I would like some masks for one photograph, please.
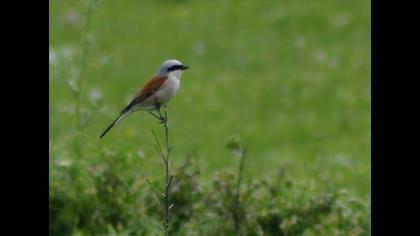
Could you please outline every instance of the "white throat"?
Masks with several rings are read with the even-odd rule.
[[[179,80],[181,78],[182,72],[181,70],[177,70],[175,71],[169,72],[168,75],[169,78],[175,78]]]

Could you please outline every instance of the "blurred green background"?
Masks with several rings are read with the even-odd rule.
[[[247,163],[244,175],[246,180],[274,174],[279,166],[285,166],[289,174],[295,180],[318,189],[333,190],[345,189],[366,202],[370,200],[370,2],[361,0],[324,0],[242,1],[220,0],[211,1],[175,0],[148,1],[132,0],[119,1],[99,0],[92,8],[89,32],[85,35],[85,25],[89,0],[62,1],[52,0],[49,5],[49,74],[50,102],[49,106],[50,184],[56,180],[52,177],[63,166],[77,165],[81,170],[101,161],[97,154],[99,149],[119,154],[118,158],[126,164],[118,175],[138,175],[156,178],[161,175],[161,164],[154,149],[151,129],[160,130],[160,126],[148,115],[142,112],[134,113],[109,132],[102,141],[98,141],[98,136],[125,106],[133,94],[153,75],[164,60],[175,58],[190,66],[181,79],[181,90],[168,106],[173,165],[181,164],[188,154],[195,151],[203,175],[210,177],[220,170],[232,167],[235,161],[225,147],[226,139],[239,136],[248,149]],[[71,89],[76,90],[81,78],[83,85],[80,108],[82,127],[76,125],[76,100]],[[84,41],[87,47],[86,62],[82,62]],[[78,78],[82,64],[86,67],[84,77]]]

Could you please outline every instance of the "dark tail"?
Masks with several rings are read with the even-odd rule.
[[[104,137],[108,131],[116,125],[119,121],[125,117],[128,113],[125,109],[111,124],[100,136],[99,138],[102,139],[103,135]]]

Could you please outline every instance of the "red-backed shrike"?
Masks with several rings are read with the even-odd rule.
[[[157,109],[160,113],[160,107],[165,104],[176,94],[179,89],[180,85],[180,78],[183,71],[189,68],[177,60],[166,60],[160,67],[157,73],[153,77],[134,97],[128,105],[122,110],[120,114],[114,122],[101,134],[100,139],[113,127],[124,118],[128,115],[133,112],[142,110],[147,111],[157,118],[157,116],[150,112]]]

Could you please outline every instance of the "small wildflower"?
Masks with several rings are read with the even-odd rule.
[[[144,159],[145,155],[143,151],[141,150],[140,149],[137,153],[137,156],[142,159]]]
[[[348,15],[344,14],[340,14],[342,15],[338,15],[334,17],[332,21],[333,21],[333,25],[336,27],[342,27],[346,26],[350,23],[350,19]]]
[[[53,65],[56,65],[57,63],[57,55],[55,51],[56,50],[50,49],[49,50],[49,63]]]
[[[319,50],[319,51],[315,53],[315,60],[320,63],[325,62],[326,58],[327,60],[327,55],[325,51],[323,50]]]
[[[93,89],[91,90],[89,96],[90,94],[91,99],[95,99],[95,100],[101,97],[102,95],[101,90],[96,88],[97,89]]]
[[[75,49],[74,47],[70,45],[66,45],[61,48],[61,52],[60,53],[63,57],[65,59],[69,61],[72,59],[75,53]]]
[[[64,160],[59,160],[57,161],[57,165],[64,167],[68,167],[72,165],[72,161],[67,159],[62,159]]]
[[[295,43],[298,48],[304,48],[306,45],[306,41],[304,37],[300,36],[296,39]]]
[[[338,61],[335,59],[333,59],[329,62],[328,67],[332,68],[336,68],[338,65]]]
[[[70,10],[68,11],[67,12],[65,18],[66,23],[70,25],[72,25],[74,26],[79,24],[80,22],[80,18],[81,18],[78,12],[74,10]]]

